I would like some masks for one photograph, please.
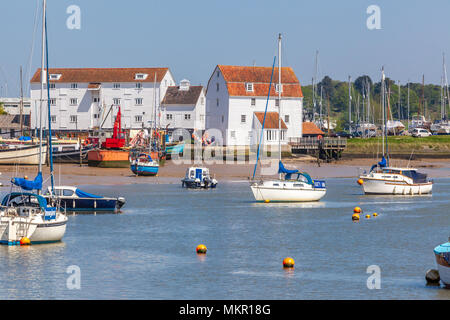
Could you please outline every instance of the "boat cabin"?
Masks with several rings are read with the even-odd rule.
[[[386,175],[391,175],[392,174],[394,176],[384,176],[382,177],[389,178],[396,178],[396,175],[401,175],[409,178],[413,180],[414,183],[426,183],[427,181],[427,174],[425,174],[417,172],[417,169],[411,168],[393,168],[387,167],[385,168],[381,168],[381,173],[385,174]]]
[[[55,186],[54,189],[54,195],[58,196],[71,197],[78,197],[76,194],[77,189],[76,187],[68,186]],[[48,196],[52,194],[52,188],[50,187],[49,186],[45,194],[47,196]]]
[[[187,179],[194,180],[198,179],[201,181],[205,178],[210,178],[209,168],[199,167],[191,167],[187,169],[185,177]]]

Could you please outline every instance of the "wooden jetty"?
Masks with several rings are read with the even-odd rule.
[[[305,137],[301,138],[290,138],[289,143],[292,153],[313,155],[317,157],[318,161],[321,159],[327,162],[340,159],[347,145],[347,139],[339,137],[327,137],[323,138],[313,137]]]

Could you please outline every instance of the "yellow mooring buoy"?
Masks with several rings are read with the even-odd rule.
[[[294,259],[293,259],[289,257],[288,257],[283,260],[283,267],[286,268],[294,268],[295,263]]]
[[[196,250],[197,254],[206,254],[207,250],[207,247],[205,245],[201,244],[197,246]]]

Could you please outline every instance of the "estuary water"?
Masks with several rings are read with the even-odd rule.
[[[355,179],[327,179],[328,192],[321,202],[306,204],[255,203],[248,183],[244,181],[219,182],[217,190],[187,190],[181,188],[181,183],[165,184],[135,184],[108,186],[85,185],[82,190],[96,194],[124,196],[127,201],[120,214],[70,214],[65,237],[61,243],[23,247],[0,246],[0,299],[450,299],[450,291],[436,286],[427,286],[424,277],[427,270],[436,267],[433,252],[434,247],[446,241],[450,233],[450,179],[435,179],[433,196],[364,196]],[[368,289],[367,282],[373,274],[367,272],[369,266],[378,265],[380,272],[380,289]],[[295,259],[295,269],[287,271],[282,268],[282,261],[286,256]],[[351,216],[356,205],[364,210],[360,222],[352,222]],[[194,250],[199,243],[208,247],[207,256],[198,256]],[[379,213],[377,217],[364,218],[365,214]]]

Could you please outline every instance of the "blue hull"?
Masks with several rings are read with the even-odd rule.
[[[135,174],[141,176],[153,176],[157,174],[158,172],[159,167],[157,166],[143,166],[137,165],[139,166],[133,165],[131,165],[131,171]]]
[[[119,203],[117,199],[88,198],[60,198],[60,204],[61,208],[70,211],[114,211],[120,208],[123,204]],[[45,199],[49,200],[48,198]]]

